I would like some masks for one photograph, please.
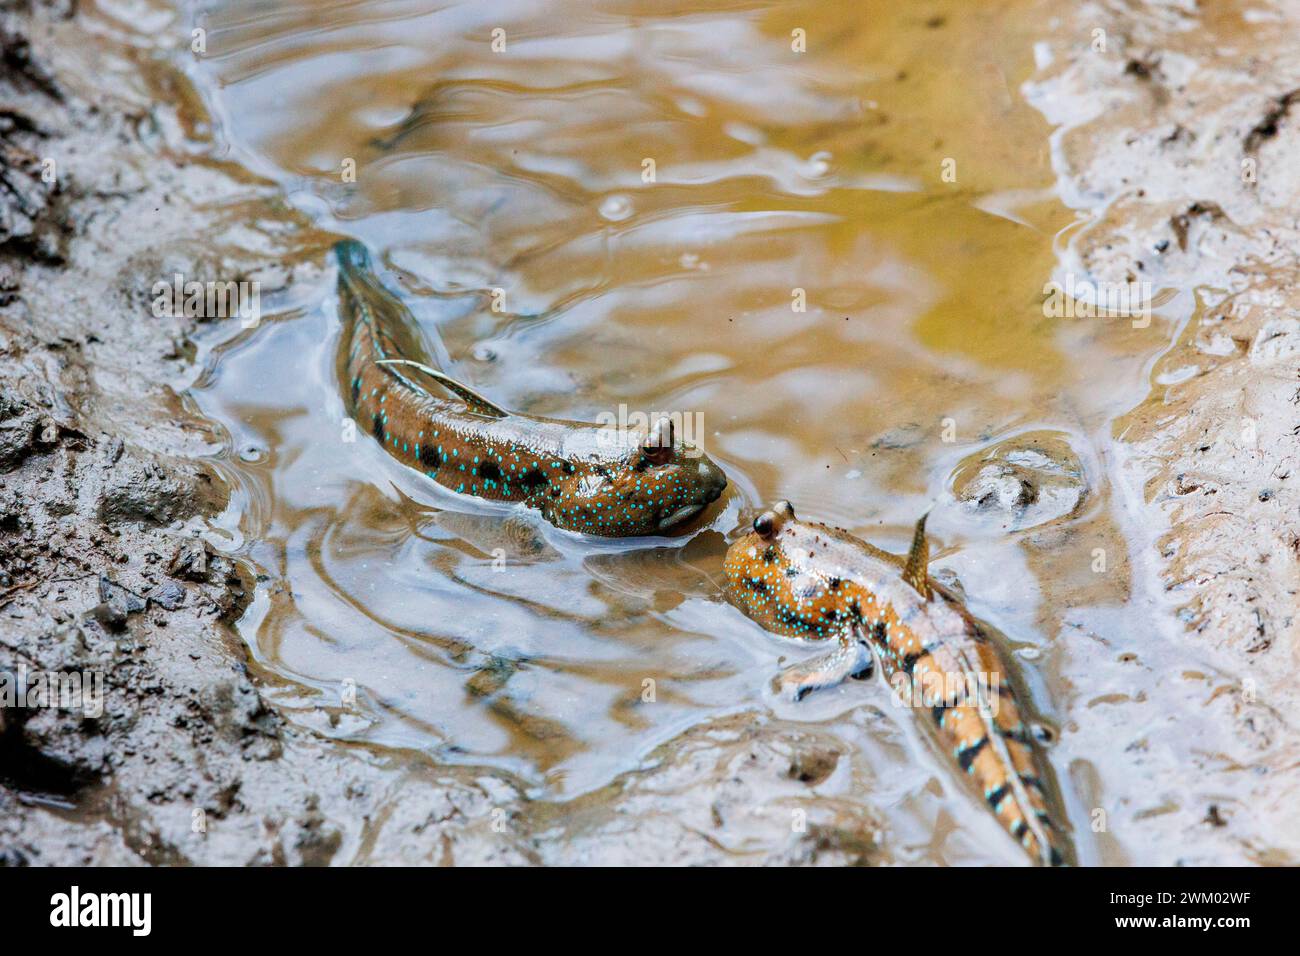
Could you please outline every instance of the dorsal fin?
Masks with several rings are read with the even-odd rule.
[[[929,548],[925,530],[925,524],[929,512],[921,516],[916,525],[913,540],[908,554],[903,576],[904,580],[928,601],[932,599],[933,593],[928,575]]]
[[[423,364],[406,359],[376,359],[376,365],[404,365],[416,368],[450,391],[465,400],[476,413],[492,417],[508,417],[511,413],[492,402],[480,394],[446,375]]]

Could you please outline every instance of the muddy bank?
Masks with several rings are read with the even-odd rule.
[[[1150,337],[1170,341],[1147,370],[1149,398],[1112,424],[1118,450],[1116,474],[1135,528],[1145,528],[1135,561],[1135,583],[1153,610],[1171,609],[1180,626],[1130,637],[1138,667],[1162,645],[1177,652],[1188,702],[1200,701],[1191,722],[1158,715],[1117,739],[1090,742],[1111,752],[1120,779],[1152,778],[1154,790],[1089,788],[1096,807],[1107,810],[1109,828],[1141,828],[1159,848],[1153,863],[1293,863],[1300,858],[1300,819],[1295,812],[1300,748],[1294,717],[1300,689],[1298,651],[1300,402],[1300,294],[1297,290],[1300,178],[1292,158],[1300,142],[1295,4],[1107,4],[1082,5],[1037,52],[1042,73],[1025,91],[1054,124],[1053,159],[1062,195],[1083,217],[1062,250],[1061,277],[1111,284],[1149,282],[1161,306],[1149,328],[1125,319],[1074,319],[1071,335],[1128,349]],[[1201,740],[1192,760],[1178,759],[1168,744],[1172,737]],[[1080,627],[1076,640],[1098,639]]]
[[[174,385],[193,375],[195,319],[158,316],[150,309],[152,281],[169,275],[254,278],[271,294],[317,261],[320,239],[275,204],[272,191],[235,169],[201,159],[205,146],[188,116],[166,104],[180,100],[180,81],[127,46],[87,41],[84,23],[58,6],[8,8],[0,25],[6,69],[0,82],[1,179],[0,238],[4,293],[0,321],[0,670],[10,675],[77,674],[103,683],[102,702],[88,692],[75,709],[9,700],[0,715],[0,857],[7,864],[158,863],[328,863],[399,838],[406,852],[465,859],[520,859],[507,834],[478,841],[477,850],[453,850],[451,833],[466,831],[511,797],[509,786],[388,759],[383,765],[291,730],[267,707],[247,671],[244,649],[228,627],[247,605],[255,585],[248,572],[204,542],[205,522],[225,507],[227,491],[203,457],[219,452],[224,438],[186,409]],[[411,824],[384,824],[387,803],[399,789]]]

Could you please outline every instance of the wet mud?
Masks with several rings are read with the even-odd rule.
[[[1295,813],[1300,739],[1296,732],[1300,503],[1293,474],[1300,457],[1300,331],[1296,280],[1300,175],[1291,159],[1300,140],[1300,116],[1296,116],[1296,11],[1293,5],[1216,2],[1191,7],[1135,3],[1082,5],[1038,51],[1042,73],[1025,90],[1053,124],[1053,161],[1062,194],[1080,214],[1080,226],[1063,246],[1061,269],[1096,282],[1149,281],[1162,305],[1151,328],[1118,331],[1118,338],[1152,333],[1168,338],[1146,368],[1148,396],[1114,421],[1117,479],[1142,546],[1134,551],[1137,583],[1178,623],[1133,639],[1134,662],[1167,647],[1185,662],[1182,679],[1201,703],[1193,727],[1156,715],[1118,741],[1120,780],[1158,764],[1156,793],[1114,792],[1121,824],[1147,828],[1164,847],[1155,862],[1294,864],[1300,856],[1300,820]],[[1206,735],[1190,752],[1176,757],[1168,742],[1197,733]]]
[[[0,861],[4,864],[321,864],[360,857],[403,825],[385,820],[388,803],[400,789],[406,809],[419,814],[399,839],[438,860],[452,853],[451,833],[511,792],[392,755],[382,761],[327,745],[287,725],[267,704],[249,674],[246,650],[230,626],[247,608],[255,583],[247,567],[221,554],[204,537],[210,519],[227,506],[228,490],[204,459],[221,440],[212,423],[196,416],[180,395],[194,371],[196,319],[156,317],[148,308],[152,282],[173,272],[259,275],[281,285],[318,257],[311,231],[275,201],[275,191],[233,167],[188,156],[200,145],[172,105],[180,79],[145,56],[107,41],[90,50],[73,13],[56,5],[9,7],[0,22],[7,66],[1,77],[0,262],[5,284],[0,317],[0,670],[8,676],[60,673],[102,678],[102,700],[77,697],[77,707],[28,706],[10,696],[0,710]],[[261,256],[235,255],[252,220],[267,238]],[[511,851],[497,840],[480,846],[478,859],[507,858]],[[58,171],[53,183],[41,179],[50,158]]]

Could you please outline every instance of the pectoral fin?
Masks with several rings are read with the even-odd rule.
[[[928,601],[932,599],[933,593],[928,574],[929,546],[925,531],[925,525],[928,515],[928,511],[917,523],[903,574],[903,579]]]
[[[836,648],[828,653],[788,667],[779,673],[774,681],[774,689],[796,702],[813,690],[833,686],[850,677],[865,679],[873,670],[873,657],[865,635],[859,631],[851,628],[841,631]]]
[[[379,365],[402,365],[414,367],[465,401],[475,413],[491,417],[508,417],[511,413],[497,405],[475,391],[444,374],[421,363],[403,359],[382,359],[375,362]]]

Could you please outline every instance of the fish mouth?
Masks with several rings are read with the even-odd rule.
[[[661,519],[658,524],[658,530],[666,530],[687,520],[699,513],[705,507],[701,504],[692,504],[681,507],[671,514]]]

